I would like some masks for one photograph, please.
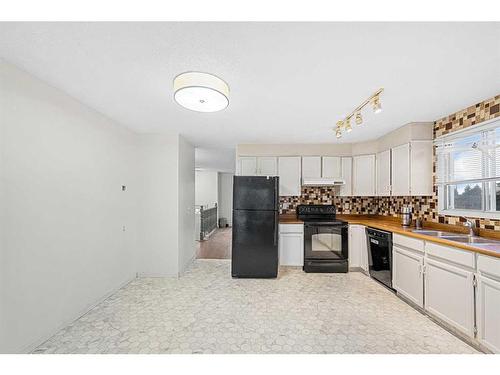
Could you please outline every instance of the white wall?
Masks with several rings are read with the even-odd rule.
[[[179,137],[179,184],[178,212],[179,234],[179,263],[178,272],[183,273],[187,267],[194,258],[196,249],[195,244],[195,227],[194,216],[195,194],[195,148],[182,137]]]
[[[233,173],[218,173],[218,216],[226,218],[230,226],[232,225],[232,221],[233,185]]]
[[[136,276],[133,262],[134,232],[135,135],[102,115],[85,107],[68,96],[10,65],[0,61],[0,175],[1,193],[0,226],[1,230],[0,353],[21,352],[28,350],[86,311],[91,306]],[[121,185],[128,185],[127,191],[121,192]],[[123,233],[122,226],[129,229]]]
[[[16,353],[29,351],[107,296],[139,274],[150,276],[176,276],[186,268],[194,254],[194,148],[178,134],[156,135],[138,135],[19,69],[0,60],[0,353]]]
[[[393,147],[415,140],[433,140],[433,122],[423,122],[421,123],[409,123],[375,140],[355,143],[304,144],[241,144],[237,145],[236,156],[345,156],[358,155],[381,152]]]
[[[138,230],[137,257],[137,271],[139,275],[149,277],[174,276],[178,275],[178,234],[179,230],[178,219],[178,170],[179,138],[177,134],[168,135],[150,134],[138,135],[138,149],[139,181],[138,185],[139,195],[137,204]]]
[[[197,170],[195,173],[195,199],[196,205],[200,205],[212,207],[218,202],[218,172],[214,171],[201,171]]]

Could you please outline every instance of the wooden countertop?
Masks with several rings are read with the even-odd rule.
[[[338,219],[346,221],[350,224],[358,224],[392,232],[444,245],[462,249],[500,258],[500,246],[494,245],[495,246],[481,245],[477,246],[426,235],[412,232],[416,228],[402,228],[399,218],[385,216],[373,215],[337,215]],[[466,234],[468,229],[450,225],[431,223],[424,222],[424,229],[433,230],[440,230],[450,232],[461,233]],[[300,220],[293,214],[284,214],[279,217],[280,224],[300,224],[304,222]],[[496,240],[500,240],[500,233],[493,231],[489,231],[481,230],[479,236]]]
[[[298,219],[296,215],[294,214],[280,214],[279,217],[279,223],[282,224],[303,224],[303,221]]]

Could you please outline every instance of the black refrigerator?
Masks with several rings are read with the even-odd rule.
[[[233,187],[232,249],[232,277],[243,278],[277,278],[278,269],[279,187],[279,178],[262,176],[234,176]]]

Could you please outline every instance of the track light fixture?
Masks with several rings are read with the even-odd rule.
[[[382,107],[380,99],[380,96],[384,89],[380,88],[360,105],[357,107],[348,115],[342,120],[339,120],[336,124],[335,132],[338,139],[342,136],[342,130],[348,132],[352,131],[352,127],[350,121],[354,117],[356,125],[361,125],[363,122],[361,111],[364,107],[370,103],[372,103],[374,113],[379,113],[382,111]]]

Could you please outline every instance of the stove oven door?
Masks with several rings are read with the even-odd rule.
[[[315,223],[306,223],[304,227],[304,250],[306,259],[329,260],[344,260],[348,259],[348,228],[344,225],[338,225]]]

